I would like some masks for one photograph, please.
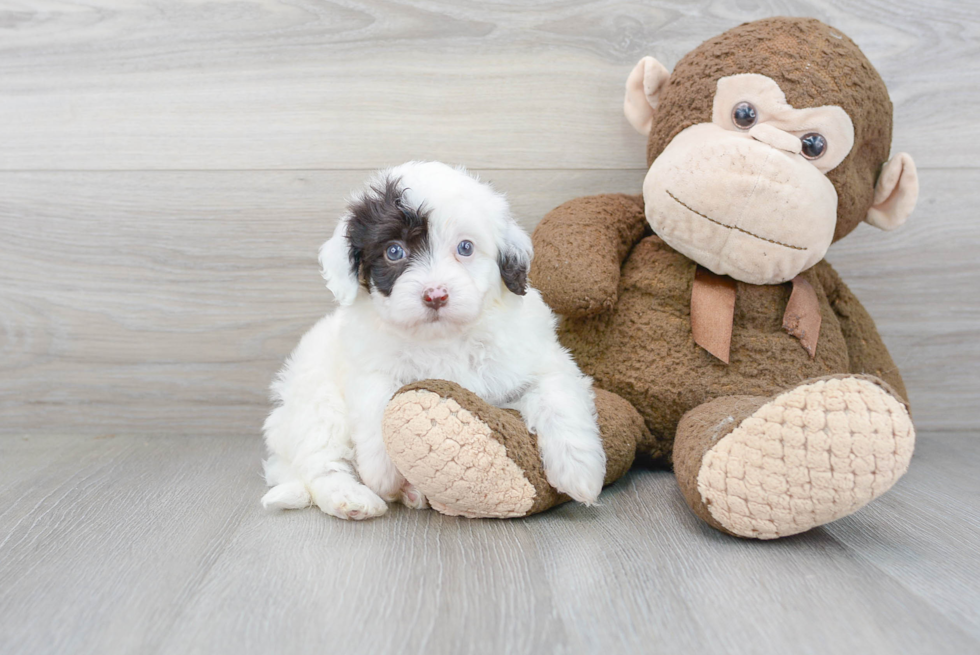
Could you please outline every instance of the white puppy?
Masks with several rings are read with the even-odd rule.
[[[454,381],[495,406],[517,409],[537,438],[549,483],[578,501],[592,503],[601,491],[606,463],[598,431],[591,380],[582,374],[555,336],[556,319],[537,291],[526,286],[532,251],[530,238],[516,223],[503,196],[461,170],[434,162],[413,162],[378,173],[366,189],[354,197],[331,238],[319,250],[323,276],[341,307],[322,319],[303,337],[271,388],[278,405],[265,421],[264,432],[270,456],[265,465],[267,483],[273,488],[262,498],[265,507],[298,508],[314,503],[327,513],[344,519],[362,519],[384,514],[387,501],[399,500],[412,507],[425,507],[425,499],[395,469],[382,445],[382,415],[393,394],[406,383],[432,378]]]

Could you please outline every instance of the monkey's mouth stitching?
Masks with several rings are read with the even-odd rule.
[[[713,223],[725,228],[738,231],[754,238],[795,250],[805,251],[807,248],[787,244],[755,234],[739,227],[725,224],[702,213],[694,209],[673,195],[669,190],[665,190],[668,196],[683,207]]]

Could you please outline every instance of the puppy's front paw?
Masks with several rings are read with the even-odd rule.
[[[577,501],[590,505],[596,501],[603,487],[606,467],[606,458],[600,442],[594,446],[582,447],[565,443],[560,446],[557,453],[552,452],[550,457],[544,457],[544,468],[549,483],[560,492],[566,494]]]
[[[313,501],[323,512],[344,520],[362,520],[383,515],[388,510],[385,501],[367,487],[345,472],[333,472],[317,478],[309,485]]]

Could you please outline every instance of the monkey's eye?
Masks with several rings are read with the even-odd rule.
[[[732,118],[734,125],[740,129],[746,130],[754,126],[757,121],[757,113],[755,108],[752,104],[743,101],[735,105],[732,112]]]
[[[386,248],[385,255],[388,260],[392,262],[399,261],[405,257],[405,252],[403,247],[397,243],[393,243]]]
[[[802,146],[801,153],[807,159],[812,160],[820,158],[826,152],[827,144],[825,137],[817,133],[809,133],[801,137]]]
[[[471,241],[467,240],[462,240],[458,245],[457,250],[458,254],[464,257],[468,257],[472,255],[474,250],[474,245]]]

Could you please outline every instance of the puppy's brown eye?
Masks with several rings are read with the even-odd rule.
[[[802,155],[807,159],[812,160],[820,158],[826,152],[827,144],[825,137],[817,133],[810,133],[801,137],[802,146],[801,151]]]
[[[385,253],[386,259],[393,262],[401,260],[405,257],[405,252],[402,246],[398,244],[390,244],[386,249]]]
[[[735,105],[732,112],[732,119],[734,124],[740,129],[746,130],[754,126],[757,121],[757,113],[755,108],[752,104],[743,101]]]

